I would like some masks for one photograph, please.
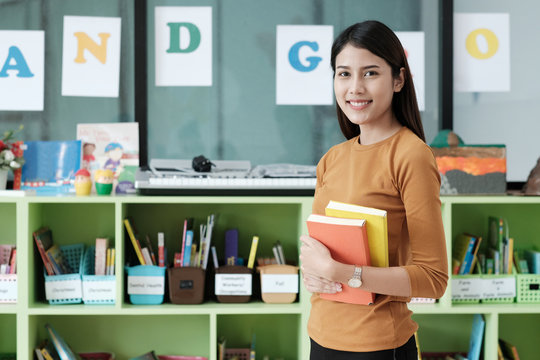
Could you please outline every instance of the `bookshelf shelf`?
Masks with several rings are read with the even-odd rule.
[[[125,253],[130,245],[124,237],[122,219],[130,215],[140,233],[154,236],[159,231],[164,231],[169,256],[180,248],[181,223],[188,215],[202,223],[211,212],[217,214],[213,243],[219,251],[223,249],[225,230],[236,226],[239,230],[239,255],[247,258],[251,236],[257,235],[261,238],[258,255],[272,254],[271,247],[277,239],[282,243],[288,261],[298,261],[298,236],[306,232],[304,221],[311,212],[311,197],[297,197],[189,196],[183,197],[92,196],[88,197],[38,197],[0,198],[0,225],[3,229],[0,244],[17,244],[18,258],[18,304],[0,304],[0,353],[17,351],[19,359],[31,359],[33,349],[46,335],[44,324],[50,323],[61,332],[77,351],[111,351],[121,360],[149,351],[149,343],[158,354],[176,354],[205,356],[212,360],[217,360],[217,340],[226,334],[229,347],[248,347],[253,332],[257,334],[257,354],[276,357],[304,359],[308,357],[310,343],[305,327],[309,313],[309,293],[301,286],[296,302],[289,304],[266,304],[255,295],[249,303],[229,304],[208,300],[199,305],[175,305],[167,301],[160,305],[132,305],[125,294]],[[479,313],[486,317],[486,334],[484,340],[484,360],[496,358],[498,336],[502,336],[517,345],[523,358],[535,358],[536,334],[540,333],[540,306],[536,304],[452,304],[450,286],[437,304],[410,304],[420,328],[419,337],[422,351],[467,351],[473,315]],[[66,245],[81,243],[90,246],[98,236],[106,236],[113,240],[117,253],[116,303],[112,305],[49,305],[44,296],[44,282],[41,261],[34,248],[32,233],[44,224],[52,229],[55,243]],[[461,232],[487,233],[487,216],[494,214],[508,218],[511,234],[522,248],[540,247],[540,240],[534,235],[540,233],[540,197],[498,196],[448,196],[441,198],[446,237],[450,255],[452,238]],[[280,334],[279,341],[275,341],[275,333]],[[145,338],[144,342],[132,340]]]

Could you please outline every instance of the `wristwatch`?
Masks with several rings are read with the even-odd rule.
[[[359,288],[362,284],[362,280],[361,275],[362,277],[362,268],[358,266],[355,266],[354,272],[352,276],[348,281],[348,286],[352,288]]]

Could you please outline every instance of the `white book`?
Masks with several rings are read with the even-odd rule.
[[[146,265],[153,265],[153,262],[148,248],[147,247],[143,247],[145,248],[142,248],[142,254]]]
[[[95,255],[95,275],[105,275],[106,269],[106,259],[108,244],[108,238],[96,238]]]

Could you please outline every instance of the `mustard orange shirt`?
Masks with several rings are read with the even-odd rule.
[[[317,182],[313,205],[313,213],[324,214],[324,209],[330,200],[344,202],[387,210],[388,220],[389,266],[402,266],[408,273],[413,297],[440,298],[445,292],[448,276],[447,254],[441,213],[440,192],[440,177],[433,154],[429,146],[404,126],[396,133],[383,141],[369,145],[360,145],[358,136],[333,147],[322,157],[317,167]],[[325,347],[340,350],[361,352],[391,349],[403,345],[419,327],[411,318],[412,313],[406,305],[410,299],[377,294],[374,305],[358,305],[335,302],[322,299],[315,293],[311,299],[312,306],[308,324],[308,334],[314,341]]]

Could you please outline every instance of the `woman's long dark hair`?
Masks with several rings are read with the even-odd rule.
[[[375,21],[366,21],[351,26],[344,30],[334,41],[331,52],[331,65],[335,76],[336,56],[349,44],[355,47],[365,49],[386,61],[390,66],[394,77],[400,76],[400,68],[404,68],[404,85],[400,92],[393,93],[392,109],[398,121],[412,131],[425,142],[425,137],[411,74],[404,50],[399,40],[393,31],[381,22]],[[351,122],[336,103],[338,121],[342,132],[348,140],[358,135],[361,127]]]

